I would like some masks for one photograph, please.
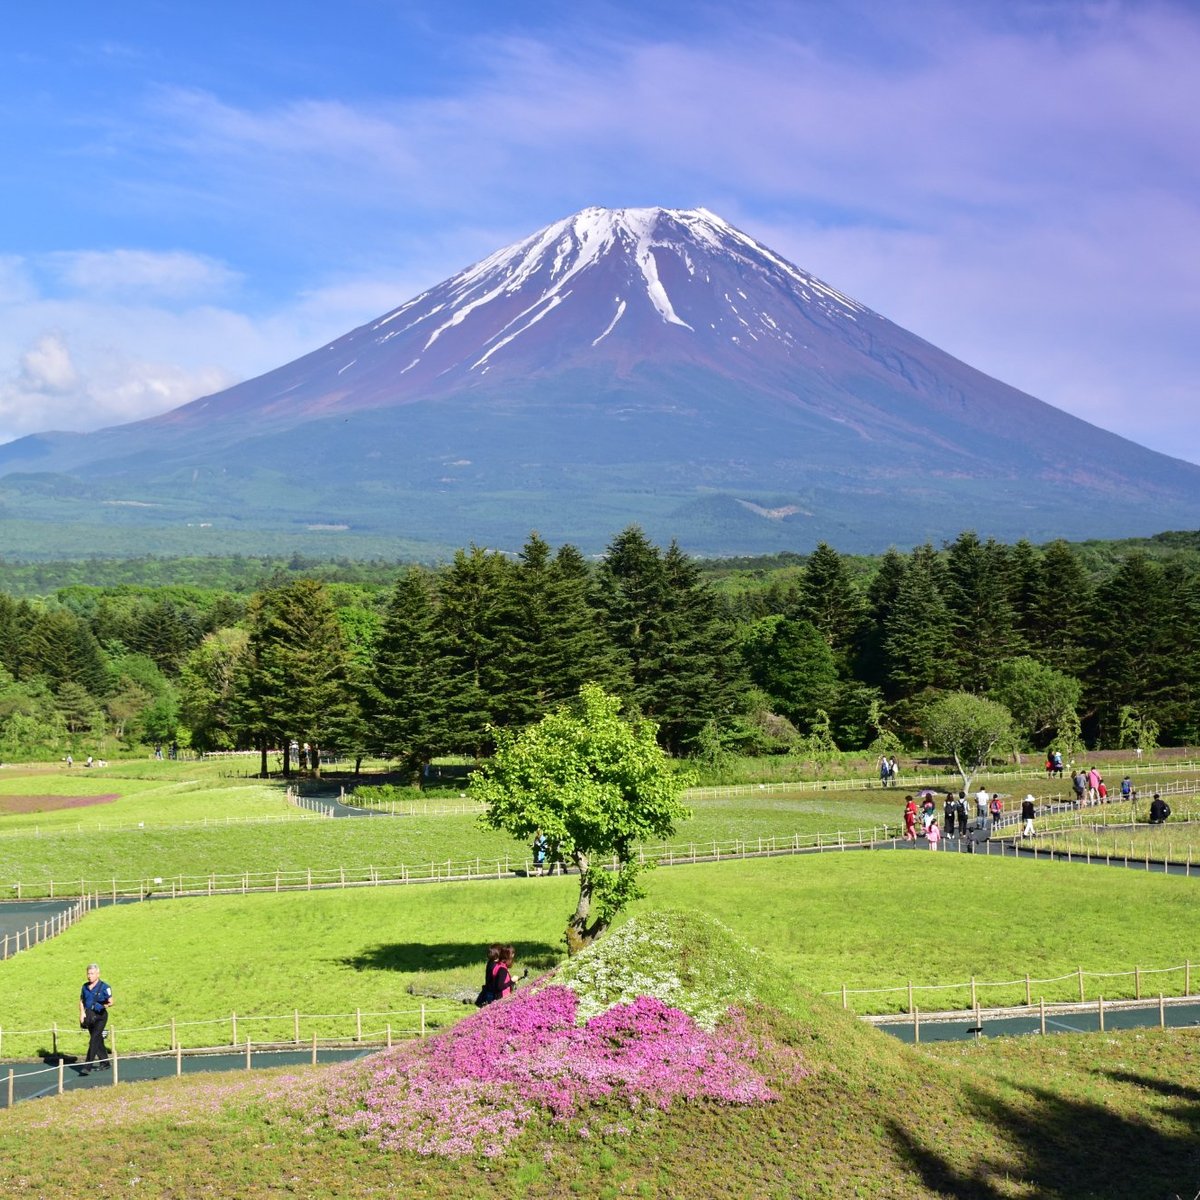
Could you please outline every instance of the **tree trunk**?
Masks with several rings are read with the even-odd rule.
[[[321,760],[319,746],[315,743],[311,743],[309,753],[309,760],[312,776],[316,779],[321,779]]]
[[[268,755],[268,750],[265,738],[260,743],[260,777],[264,779],[269,778]]]
[[[573,856],[575,864],[580,873],[580,890],[576,910],[570,919],[566,928],[566,938],[568,954],[573,956],[603,934],[608,929],[609,921],[599,918],[589,923],[592,895],[593,891],[587,856],[577,852]]]

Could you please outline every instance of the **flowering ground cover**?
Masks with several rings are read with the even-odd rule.
[[[776,1095],[754,1065],[765,1048],[775,1061],[786,1054],[779,1046],[760,1047],[740,1009],[727,1006],[728,978],[710,987],[679,961],[699,942],[713,939],[712,923],[692,914],[653,914],[624,926],[619,936],[595,944],[576,958],[574,965],[473,1014],[453,1028],[421,1043],[396,1048],[332,1070],[324,1087],[301,1102],[310,1119],[392,1149],[449,1157],[501,1155],[538,1113],[587,1131],[591,1106],[614,1098],[634,1117],[645,1107],[668,1111],[678,1101],[752,1106],[770,1103]],[[800,1058],[791,1053],[790,1075],[798,1079],[806,1073]],[[654,951],[644,959],[633,954],[640,945]],[[723,929],[717,934],[725,943],[737,941]],[[674,1004],[653,993],[665,991]]]
[[[23,1103],[0,1118],[0,1196],[77,1200],[83,1179],[88,1194],[159,1197],[230,1196],[251,1200],[299,1196],[365,1200],[404,1194],[440,1200],[501,1194],[541,1200],[579,1194],[607,1200],[633,1195],[658,1200],[710,1200],[718,1196],[803,1200],[863,1197],[981,1200],[1145,1199],[1195,1195],[1200,1114],[1195,1085],[1197,1036],[1184,1030],[968,1042],[934,1049],[905,1047],[797,988],[773,955],[752,953],[713,922],[655,912],[653,924],[588,972],[616,994],[624,989],[623,962],[632,949],[647,960],[627,965],[660,986],[674,973],[680,1003],[699,1003],[708,977],[720,992],[745,990],[771,996],[721,1032],[753,1043],[756,1056],[745,1064],[774,1099],[756,1104],[676,1092],[665,1109],[649,1097],[633,1108],[630,1088],[659,1075],[659,1064],[604,1059],[599,1075],[567,1063],[574,1115],[563,1118],[535,1101],[528,1121],[500,1154],[420,1154],[313,1117],[315,1099],[328,1096],[345,1069],[322,1067],[164,1080]],[[567,1027],[567,985],[558,977],[544,989],[555,994],[540,1018],[507,1003],[492,1007],[500,1022],[491,1033],[460,1036],[463,1057],[487,1045],[503,1057],[508,1043],[553,1014],[574,1053],[599,1031],[619,1050],[633,1028],[652,1046],[662,1029],[677,1030],[684,1045],[697,1044],[698,1019],[671,1014],[664,1027],[651,1004],[635,1017],[623,1001],[603,1016]],[[537,1088],[554,1075],[519,1063],[512,1068]],[[730,969],[707,972],[714,960]]]

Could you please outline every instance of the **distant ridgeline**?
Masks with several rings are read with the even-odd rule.
[[[871,558],[850,558],[823,544],[810,554],[703,562],[655,545],[635,526],[615,536],[597,562],[532,535],[518,553],[463,549],[441,566],[287,558],[144,559],[0,565],[0,754],[5,760],[56,757],[79,747],[106,756],[163,742],[211,750],[306,742],[353,757],[383,754],[414,773],[434,756],[488,754],[494,728],[523,727],[594,680],[658,724],[662,743],[673,753],[700,757],[863,748],[889,738],[919,746],[925,709],[941,693],[967,689],[1006,705],[1025,746],[1186,744],[1200,741],[1200,533],[1172,533],[1132,541],[1004,545],[966,532],[937,550],[928,544]]]

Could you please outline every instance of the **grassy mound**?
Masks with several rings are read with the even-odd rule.
[[[1166,1197],[1196,1194],[1200,1101],[1194,1085],[1196,1037],[1185,1031],[1029,1039],[930,1050],[905,1047],[797,987],[777,958],[752,950],[716,922],[688,913],[645,913],[552,976],[431,1039],[346,1066],[124,1086],[104,1093],[103,1120],[96,1120],[97,1092],[20,1105],[0,1125],[0,1195],[77,1196],[80,1177],[91,1190],[177,1197],[208,1193],[243,1197],[418,1195],[437,1198],[481,1195],[707,1197]],[[62,1136],[70,1130],[72,1170],[61,1171]]]

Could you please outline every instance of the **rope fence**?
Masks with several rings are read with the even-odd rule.
[[[5,933],[0,951],[0,960],[5,960],[48,939],[59,935],[79,921],[93,906],[91,898],[85,894],[71,907],[51,916],[45,922],[35,922],[24,929],[11,934]]]
[[[533,875],[531,858],[507,856],[438,860],[412,864],[314,867],[156,877],[53,880],[34,883],[19,880],[8,886],[12,897],[19,900],[87,895],[95,903],[132,899],[242,894],[502,879]],[[831,833],[776,835],[766,837],[650,845],[638,849],[640,863],[667,866],[822,852],[856,850],[901,839],[904,827],[887,824]],[[1058,815],[1065,830],[1083,825],[1082,814],[1066,803]],[[1189,876],[1192,869],[1192,847],[1188,844],[1186,856],[1175,861]],[[1004,847],[987,840],[976,847],[980,853],[1004,852]],[[1040,851],[1045,856],[1070,858],[1071,853],[1047,846]],[[562,862],[550,865],[547,874],[569,873]],[[1001,820],[1009,828],[1020,821],[1010,814]],[[1126,856],[1126,865],[1136,865],[1142,860],[1132,853]],[[1190,812],[1176,816],[1177,825],[1192,819]],[[1160,861],[1146,849],[1146,865]],[[1022,844],[1022,849],[1038,852],[1039,846]],[[1110,853],[1106,858],[1118,862],[1122,856]]]
[[[118,1029],[110,1023],[106,1031],[112,1085],[120,1083],[122,1064],[173,1059],[174,1070],[160,1073],[182,1075],[184,1059],[237,1055],[246,1070],[271,1064],[261,1062],[264,1057],[302,1053],[315,1065],[320,1054],[391,1047],[397,1042],[423,1038],[462,1017],[462,1007],[420,1005],[419,1010],[370,1012],[357,1008],[354,1013],[328,1015],[293,1013],[274,1016],[238,1016],[191,1021],[172,1020],[167,1024]],[[22,1086],[25,1095],[62,1094],[68,1066],[86,1066],[79,1056],[62,1050],[63,1033],[56,1024],[43,1030],[0,1030],[0,1051],[16,1042],[19,1050],[27,1050],[42,1039],[48,1039],[52,1049],[37,1051],[50,1065],[9,1068],[5,1082],[6,1107],[14,1105],[18,1086],[40,1078],[47,1086],[33,1092]],[[186,1032],[215,1026],[229,1029],[229,1038],[185,1044]],[[281,1022],[287,1027],[275,1034],[262,1027]],[[251,1030],[260,1030],[261,1036],[251,1037]],[[329,1023],[341,1021],[341,1031]]]
[[[961,777],[956,770],[948,769],[914,776],[899,775],[896,782],[883,788],[877,775],[865,778],[774,781],[770,782],[708,786],[686,789],[684,799],[697,799],[745,796],[766,792],[802,789],[820,791],[881,791],[902,793],[930,789],[944,793],[947,789],[956,793],[962,786]],[[1146,763],[1124,764],[1113,770],[1121,775],[1128,774],[1132,777],[1150,774],[1179,773],[1200,770],[1200,761],[1188,759],[1173,763]],[[988,781],[1001,785],[1006,781],[1048,778],[1044,768],[1032,768],[978,773],[972,776],[973,787]]]
[[[166,823],[147,822],[143,821],[133,823],[59,824],[44,827],[36,826],[0,831],[0,838],[37,838],[79,833],[156,831],[165,832],[193,828],[218,827],[296,822],[305,819],[298,814],[279,815],[208,817],[190,821]]]
[[[183,1050],[214,1052],[244,1045],[250,1037],[260,1047],[282,1045],[301,1046],[316,1040],[319,1045],[344,1044],[391,1044],[394,1039],[420,1038],[462,1016],[463,1006],[420,1004],[412,1009],[373,1011],[357,1008],[352,1012],[327,1014],[293,1012],[271,1015],[230,1013],[226,1016],[189,1020],[174,1018],[159,1024],[119,1028],[110,1020],[105,1032],[111,1052],[119,1041],[127,1052],[172,1052]],[[69,1038],[78,1038],[85,1046],[87,1035],[72,1025],[62,1029],[57,1022],[48,1027],[33,1029],[0,1028],[0,1054],[18,1052],[36,1043],[49,1041],[53,1055],[60,1055],[62,1043]]]
[[[1193,997],[1192,963],[1186,959],[1183,965],[1159,968],[1134,967],[1125,971],[1091,972],[1079,967],[1074,971],[1046,978],[1036,978],[1028,974],[1016,979],[993,981],[970,978],[964,982],[919,984],[913,982],[869,988],[852,988],[844,983],[839,989],[823,992],[824,996],[839,997],[843,1008],[850,1009],[852,997],[900,997],[899,1002],[870,1003],[874,1013],[917,1012],[917,995],[932,995],[941,1010],[963,1011],[1023,1005],[1027,1010],[1037,1002],[1060,998],[1063,1003],[1085,1004],[1098,998],[1099,992],[1093,987],[1089,996],[1089,981],[1120,981],[1105,990],[1106,998],[1139,1001],[1159,995],[1180,999]],[[1145,985],[1148,980],[1156,981],[1156,989],[1147,992]],[[982,1001],[985,994],[992,1001],[988,1006]],[[953,1004],[955,998],[965,999],[967,1003]],[[922,1005],[928,1015],[931,1006]],[[1166,986],[1168,975],[1173,986]]]

